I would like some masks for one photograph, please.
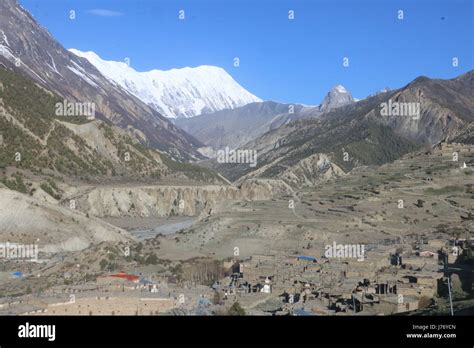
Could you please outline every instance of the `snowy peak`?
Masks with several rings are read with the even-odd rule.
[[[218,67],[205,65],[193,68],[189,67],[164,71],[158,70],[153,70],[146,72],[138,72],[124,62],[108,61],[101,59],[95,52],[83,52],[70,48],[70,52],[80,57],[85,58],[101,72],[107,79],[120,86],[152,107],[165,116],[170,118],[185,117],[191,117],[202,114],[209,113],[225,109],[233,109],[254,102],[258,102],[262,100],[250,93],[242,87],[223,69]]]
[[[348,93],[348,91],[346,90],[344,86],[341,85],[337,85],[335,86],[331,89],[332,94],[333,93]]]
[[[319,108],[321,112],[325,112],[344,105],[354,102],[355,100],[349,91],[347,91],[345,87],[341,85],[336,85],[329,91]]]

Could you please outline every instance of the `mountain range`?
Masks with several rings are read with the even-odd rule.
[[[299,104],[282,103],[270,101],[251,103],[238,108],[221,110],[217,112],[186,119],[176,119],[175,124],[208,146],[202,153],[212,157],[214,151],[227,147],[237,148],[267,132],[278,128],[288,123],[305,117],[307,111],[311,110],[311,117],[357,101],[342,85],[336,85],[329,91],[321,103],[315,107]]]
[[[110,122],[123,129],[134,138],[159,150],[165,152],[175,159],[180,160],[195,160],[203,157],[196,149],[203,145],[197,140],[177,127],[164,116],[129,92],[107,78],[85,58],[79,57],[68,51],[53,38],[51,34],[32,17],[29,12],[19,5],[16,0],[2,0],[0,4],[0,67],[14,71],[30,78],[43,87],[70,102],[93,103],[95,107],[96,118]]]
[[[448,139],[458,139],[468,143],[472,137],[472,125],[474,121],[474,98],[473,100],[474,70],[453,79],[445,80],[420,77],[400,89],[379,93],[371,97],[323,112],[319,106],[302,110],[298,115],[299,119],[267,132],[255,139],[241,146],[241,148],[255,150],[258,154],[258,165],[253,168],[248,165],[232,163],[217,163],[216,160],[204,162],[233,181],[251,178],[281,178],[291,184],[313,184],[317,178],[328,170],[346,173],[358,166],[377,165],[393,161],[404,154],[426,146],[428,147]],[[383,106],[394,104],[418,106],[418,115],[398,115],[384,116],[382,110]]]
[[[14,0],[5,0],[0,3],[0,69],[4,70],[2,76],[9,84],[3,85],[3,98],[7,92],[10,98],[3,100],[2,120],[8,155],[3,162],[4,167],[11,166],[12,144],[25,149],[31,170],[40,171],[47,168],[54,174],[79,177],[90,176],[158,177],[197,178],[206,182],[220,180],[219,176],[207,170],[182,162],[197,162],[225,175],[229,180],[243,180],[250,177],[283,178],[290,184],[311,183],[329,169],[335,174],[346,173],[358,166],[383,164],[424,145],[432,145],[446,138],[470,141],[473,120],[473,71],[451,80],[442,80],[420,77],[400,89],[386,90],[358,101],[341,85],[334,86],[319,105],[313,106],[260,100],[240,86],[223,69],[209,66],[139,73],[125,63],[105,61],[92,52],[65,49],[33,17]],[[54,102],[92,103],[95,107],[95,120],[66,120],[54,116]],[[258,163],[256,167],[227,163],[215,163],[215,151],[227,147],[258,151]],[[417,117],[385,117],[381,110],[381,105],[415,103],[419,108]],[[123,163],[123,153],[131,151],[139,163]],[[43,101],[35,106],[31,96],[36,96]],[[13,97],[23,95],[24,103]],[[23,86],[31,95],[22,93]],[[27,146],[37,143],[33,150]],[[9,133],[18,135],[11,139]]]
[[[169,118],[192,117],[201,114],[211,113],[219,110],[236,108],[254,102],[258,102],[262,100],[250,93],[238,84],[224,69],[213,66],[201,66],[194,68],[171,69],[166,71],[154,70],[140,73],[124,62],[106,61],[102,59],[94,52],[84,52],[74,49],[68,50],[80,57],[87,59],[94,66],[110,81],[120,86],[153,108],[161,114]]]

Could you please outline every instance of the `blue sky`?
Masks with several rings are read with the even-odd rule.
[[[420,75],[439,78],[452,78],[474,68],[474,22],[473,0],[182,0],[20,0],[21,4],[67,48],[76,48],[83,51],[93,50],[104,59],[122,61],[128,56],[134,69],[141,71],[203,65],[217,65],[227,70],[242,86],[263,99],[311,104],[318,104],[333,85],[342,84],[357,97],[364,97],[387,86],[393,88],[401,87]],[[76,20],[69,20],[69,10],[76,10]],[[241,65],[237,68],[233,66],[233,57],[239,57]],[[452,57],[459,58],[459,67],[452,67]],[[288,10],[294,10],[295,20],[288,20]],[[186,20],[180,20],[177,13],[184,9]],[[404,20],[397,19],[398,10],[404,10]],[[343,57],[349,57],[349,67],[343,67]]]

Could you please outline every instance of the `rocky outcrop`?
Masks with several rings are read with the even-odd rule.
[[[319,107],[319,112],[326,112],[339,107],[355,102],[355,101],[351,93],[346,90],[342,85],[336,85],[329,91],[323,101]]]
[[[395,130],[396,133],[414,141],[434,144],[447,137],[451,137],[460,131],[464,127],[465,122],[454,107],[444,106],[435,95],[429,93],[425,88],[427,87],[416,84],[393,95],[389,100],[393,103],[419,105],[419,116],[415,117],[405,117],[399,116],[385,117],[381,117],[378,112],[374,113],[378,121],[382,122]]]
[[[242,182],[240,189],[242,199],[249,200],[267,200],[273,197],[278,197],[287,195],[291,195],[293,193],[293,189],[287,184],[284,181],[276,179],[250,179]]]
[[[320,182],[335,178],[345,174],[341,168],[332,162],[326,154],[315,154],[302,160],[295,166],[287,170],[281,175],[281,179],[293,186],[312,186]]]

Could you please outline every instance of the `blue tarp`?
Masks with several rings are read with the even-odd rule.
[[[19,272],[13,272],[11,275],[16,278],[20,278],[24,276],[24,275],[23,273],[18,271]]]
[[[298,256],[298,260],[299,260],[309,261],[314,262],[318,260],[314,257],[308,256]]]

